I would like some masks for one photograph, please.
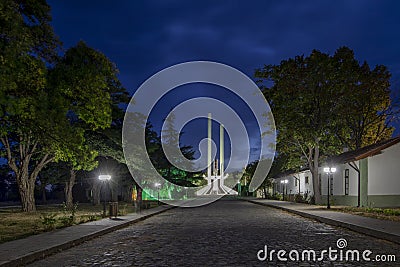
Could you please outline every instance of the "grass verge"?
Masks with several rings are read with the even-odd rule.
[[[346,207],[332,207],[333,210],[357,215],[368,217],[379,219],[394,221],[400,222],[400,208],[368,208]]]
[[[32,235],[37,234],[91,221],[102,219],[103,205],[94,205],[87,203],[77,204],[74,210],[70,209],[66,209],[64,205],[42,206],[38,206],[36,212],[31,212],[27,213],[15,208],[0,208],[0,243],[22,238]],[[135,212],[135,209],[132,203],[125,203],[121,202],[118,204],[119,210],[118,215],[120,216]],[[148,203],[147,207],[151,208],[157,205],[157,201]],[[108,205],[107,207],[107,215],[108,213]]]

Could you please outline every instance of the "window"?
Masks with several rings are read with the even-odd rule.
[[[333,195],[333,177],[334,179],[333,174],[331,174],[330,179],[330,195]]]
[[[349,195],[349,169],[345,169],[344,176],[345,193],[345,195]]]
[[[309,184],[309,177],[307,176],[305,176],[305,184]]]
[[[296,187],[298,185],[297,181],[298,182],[296,178],[295,177],[294,181]]]

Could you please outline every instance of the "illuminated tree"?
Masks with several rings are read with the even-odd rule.
[[[286,155],[287,159],[286,169],[296,168],[300,165],[308,166],[312,174],[314,195],[316,202],[321,203],[321,196],[318,175],[318,168],[322,158],[340,152],[344,145],[356,148],[388,138],[393,131],[387,124],[388,116],[393,115],[390,100],[389,80],[390,74],[384,66],[377,66],[371,71],[366,63],[361,65],[354,57],[354,53],[346,47],[341,47],[333,56],[314,50],[308,57],[300,56],[283,61],[278,65],[268,65],[256,71],[256,77],[260,78],[261,86],[266,97],[269,101],[276,121],[277,130],[278,152]]]

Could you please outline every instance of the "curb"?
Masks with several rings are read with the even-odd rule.
[[[252,200],[240,199],[248,202],[255,204],[274,208],[283,210],[300,216],[315,220],[320,222],[339,227],[344,228],[363,234],[395,243],[400,245],[400,236],[388,233],[378,230],[370,228],[352,224],[331,219],[315,215],[300,211],[277,206],[266,203],[263,203]]]
[[[160,210],[153,213],[146,214],[138,218],[128,221],[122,223],[117,225],[107,227],[90,234],[88,234],[74,240],[67,241],[59,245],[29,253],[18,258],[7,261],[0,262],[0,267],[6,266],[9,267],[18,266],[22,266],[44,258],[51,255],[73,247],[78,245],[84,242],[101,236],[109,233],[129,226],[133,224],[164,212],[177,207],[175,206],[168,206],[164,209]]]

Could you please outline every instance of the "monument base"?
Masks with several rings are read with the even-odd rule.
[[[208,180],[208,184],[204,187],[197,191],[196,194],[197,196],[214,195],[238,195],[238,192],[224,185],[223,180],[221,176],[211,176],[211,177],[206,180]]]

